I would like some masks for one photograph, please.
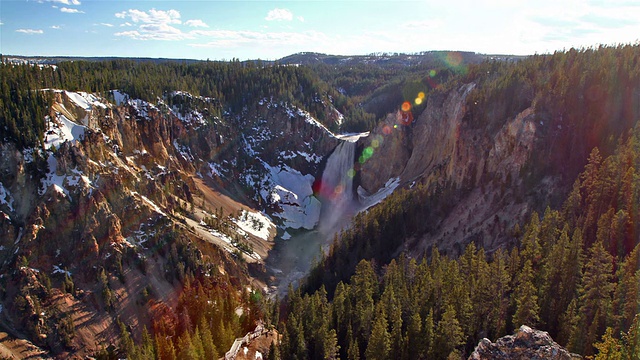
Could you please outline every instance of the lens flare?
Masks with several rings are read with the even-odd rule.
[[[376,139],[374,139],[373,141],[372,139],[371,146],[374,148],[378,148],[380,144],[378,140]]]
[[[350,178],[354,178],[356,174],[356,173],[355,169],[351,168],[353,169],[348,170],[347,174]]]
[[[402,111],[406,112],[410,111],[411,107],[411,103],[407,101],[405,101],[401,106]]]
[[[390,126],[386,125],[385,125],[382,130],[383,134],[387,135],[391,134],[392,130]]]
[[[423,102],[422,98],[419,97],[414,100],[416,101],[414,101],[416,105],[418,105],[422,104],[422,100]]]
[[[418,93],[418,98],[423,99],[425,98],[425,93],[421,91],[421,92]]]
[[[435,77],[437,75],[437,71],[433,69],[432,68],[429,72],[429,76],[431,77]]]
[[[446,59],[447,63],[452,67],[459,67],[463,60],[461,54],[457,52],[451,52],[447,54]]]
[[[371,147],[366,147],[363,152],[363,156],[367,159],[371,157],[373,155],[374,149]]]

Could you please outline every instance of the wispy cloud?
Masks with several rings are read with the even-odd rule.
[[[101,25],[107,27],[112,27],[115,25],[108,23],[101,23],[97,25]]]
[[[64,13],[83,13],[85,12],[74,8],[69,8],[63,7],[59,9],[61,10],[60,11]]]
[[[114,14],[118,19],[128,19],[138,26],[137,30],[126,31],[115,33],[116,36],[127,37],[138,40],[169,40],[173,41],[187,39],[192,39],[193,35],[184,32],[172,25],[182,23],[180,12],[172,9],[167,11],[152,9],[147,12],[135,9],[131,9]],[[126,22],[120,26],[134,25]]]
[[[133,22],[138,23],[157,24],[161,23],[172,24],[181,24],[180,16],[181,16],[179,11],[172,9],[167,11],[152,9],[147,12],[135,9],[129,9],[129,10],[120,12],[115,14],[116,17],[121,19],[130,18]]]
[[[61,28],[61,26],[55,25],[54,25],[49,28],[56,30],[62,29]]]
[[[209,27],[206,23],[201,20],[197,19],[192,19],[194,20],[187,20],[184,24],[192,27],[203,27],[207,28]]]
[[[48,2],[61,3],[59,4],[69,5],[73,5],[77,6],[82,4],[81,3],[79,0],[47,0]]]
[[[43,34],[44,32],[43,30],[39,29],[17,29],[16,32],[32,35],[37,34]]]
[[[286,9],[275,8],[275,9],[269,11],[266,17],[265,16],[265,20],[270,21],[292,21],[293,19],[293,13],[290,11]]]

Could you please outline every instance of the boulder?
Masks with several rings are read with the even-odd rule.
[[[473,360],[540,360],[544,359],[559,360],[566,360],[583,359],[580,355],[570,353],[565,348],[554,342],[547,332],[533,329],[523,324],[514,335],[505,336],[499,339],[494,343],[486,338],[482,339],[468,359]]]

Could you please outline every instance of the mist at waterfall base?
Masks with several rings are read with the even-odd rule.
[[[314,192],[322,205],[318,224],[314,230],[309,231],[301,230],[293,235],[290,239],[277,242],[273,253],[267,260],[267,264],[279,280],[277,287],[278,297],[285,294],[290,283],[295,287],[328,248],[333,240],[335,234],[349,225],[352,218],[362,207],[353,190],[353,169],[356,147],[355,141],[342,141],[328,158],[321,178],[314,185]]]

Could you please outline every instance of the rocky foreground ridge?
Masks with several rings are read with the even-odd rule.
[[[514,335],[505,336],[493,342],[486,338],[482,339],[468,359],[471,360],[573,360],[582,359],[582,356],[571,353],[554,341],[547,332],[533,329],[523,324]]]

